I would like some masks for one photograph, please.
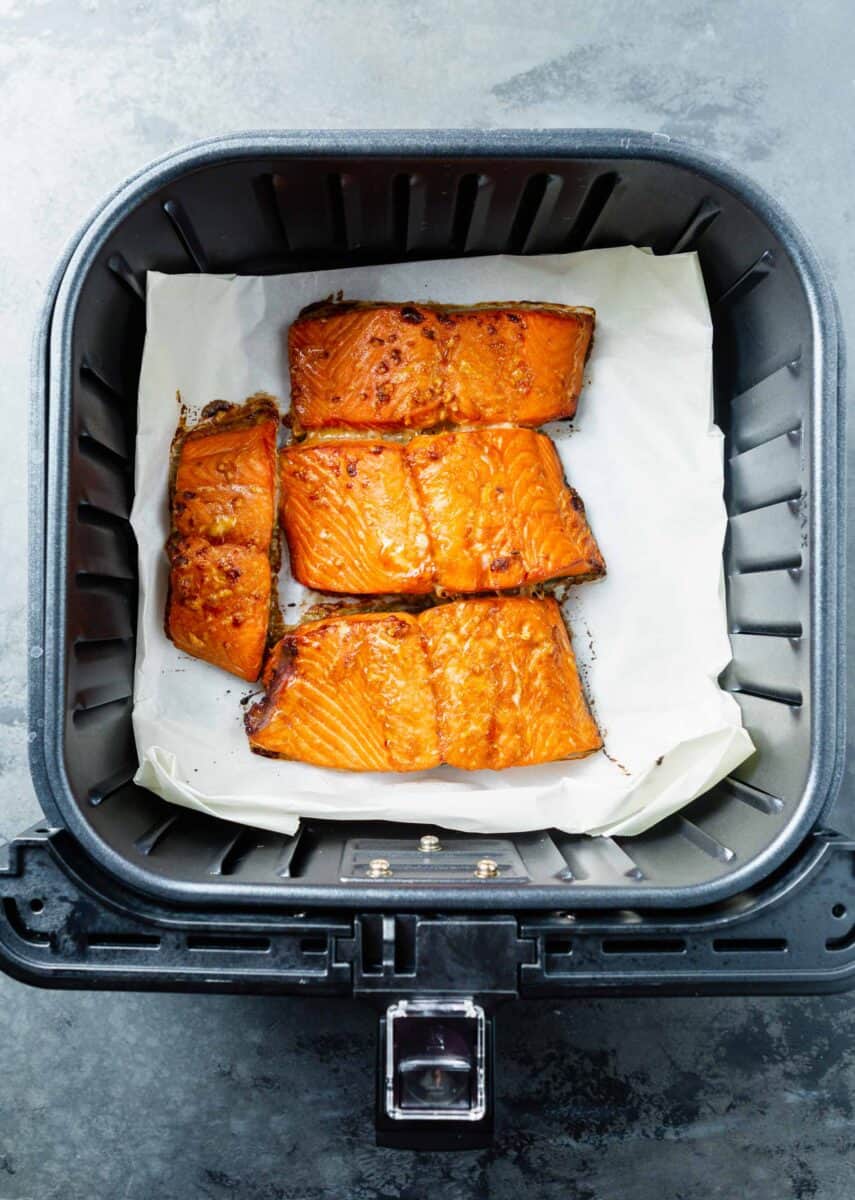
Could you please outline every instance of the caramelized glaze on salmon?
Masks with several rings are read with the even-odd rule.
[[[166,633],[180,649],[251,681],[258,679],[265,647],[271,603],[273,572],[271,566],[276,507],[276,447],[278,412],[274,400],[259,395],[242,406],[214,405],[205,410],[201,423],[177,435],[173,450],[174,477],[171,494],[173,532],[167,547],[171,570],[166,619]]]
[[[444,762],[468,770],[499,769],[583,756],[601,748],[602,739],[585,700],[567,631],[555,599],[501,597],[459,601],[435,607],[421,614],[419,621],[426,638],[438,718],[440,750]]]
[[[226,543],[215,545],[199,537],[177,537],[169,546],[171,567],[168,618],[168,633],[173,642],[185,652],[250,681],[258,679],[266,643],[272,582],[270,561],[267,553],[250,547]]]
[[[298,444],[285,448],[280,454],[280,516],[289,546],[292,575],[302,584],[321,591],[352,594],[425,593],[432,589],[433,567],[427,529],[399,444],[377,441],[333,440],[310,444]]]
[[[402,613],[338,617],[309,623],[286,635],[273,650],[264,675],[267,697],[248,711],[246,722],[251,748],[258,753],[342,769],[372,771],[412,771],[436,766],[440,762],[436,723],[424,638],[416,618]]]
[[[580,497],[565,485],[558,457],[548,437],[527,429],[498,428],[416,436],[407,446],[373,440],[327,440],[292,445],[281,452],[281,520],[290,547],[292,573],[300,583],[324,592],[358,594],[427,594],[440,590],[462,593],[507,589],[558,578],[590,579],[604,573],[604,562],[589,527]]]
[[[555,600],[505,597],[462,601],[433,608],[416,617],[402,613],[332,617],[305,625],[286,635],[272,653],[265,675],[266,697],[249,711],[245,720],[251,747],[257,753],[350,770],[423,770],[443,762],[469,770],[494,769],[586,755],[603,744],[585,701],[569,638]]]
[[[528,429],[499,428],[417,436],[409,443],[404,452],[430,533],[436,580],[445,591],[465,593],[512,588],[559,578],[592,579],[605,573],[605,565],[588,524],[582,499],[565,484],[561,464],[550,438]]]
[[[373,430],[426,429],[445,424],[491,424],[504,422],[533,426],[574,415],[582,385],[583,368],[591,348],[595,319],[593,309],[523,302],[479,305],[468,307],[413,303],[326,302],[308,307],[289,328],[288,341],[292,394],[292,421],[295,432],[328,429]]]

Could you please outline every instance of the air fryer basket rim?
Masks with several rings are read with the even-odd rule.
[[[705,177],[752,208],[787,247],[808,298],[814,342],[814,388],[819,395],[833,398],[838,431],[844,431],[843,350],[834,293],[808,242],[772,198],[728,165],[664,136],[619,130],[471,131],[368,131],[348,132],[247,133],[206,140],[161,158],[116,188],[68,245],[49,287],[34,345],[31,399],[29,671],[30,767],[35,787],[48,819],[68,829],[89,855],[110,872],[139,889],[172,901],[383,908],[539,909],[564,906],[693,907],[724,899],[759,881],[783,861],[834,802],[840,785],[845,751],[843,515],[840,484],[844,477],[843,438],[823,437],[823,405],[814,407],[812,541],[814,560],[812,604],[816,652],[812,661],[811,769],[797,814],[762,851],[721,879],[685,886],[615,890],[610,901],[602,888],[535,886],[494,885],[478,892],[464,886],[421,887],[381,883],[308,887],[292,881],[287,887],[219,882],[215,899],[203,883],[164,879],[115,852],[86,822],[71,792],[63,763],[62,674],[66,639],[62,623],[48,618],[64,611],[66,578],[65,505],[61,489],[47,484],[65,475],[69,406],[59,403],[44,462],[50,398],[64,395],[70,359],[73,320],[80,287],[105,241],[128,212],[173,179],[205,166],[240,158],[337,155],[379,159],[401,156],[461,158],[641,158],[671,163]]]

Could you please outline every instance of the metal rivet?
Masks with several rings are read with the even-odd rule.
[[[485,858],[480,860],[476,864],[475,873],[478,878],[489,878],[497,876],[499,872],[498,865],[494,859]]]
[[[369,861],[367,869],[367,873],[370,878],[376,878],[391,875],[390,862],[384,858],[376,858]]]
[[[418,848],[421,852],[428,853],[440,851],[442,847],[437,836],[430,834],[420,836]]]

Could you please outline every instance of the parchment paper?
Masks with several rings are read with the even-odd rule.
[[[140,765],[135,780],[169,800],[260,828],[293,833],[301,816],[400,820],[484,833],[556,827],[568,832],[633,834],[643,831],[710,787],[753,751],[737,705],[716,683],[729,658],[721,558],[726,519],[723,501],[723,440],[711,414],[711,322],[696,255],[661,257],[631,247],[553,256],[474,258],[257,278],[148,274],[147,333],[140,385],[133,524],[140,548],[140,603],[133,720]],[[569,481],[581,494],[608,567],[607,579],[571,588],[564,609],[589,695],[607,750],[585,760],[472,774],[447,767],[414,774],[351,773],[265,759],[250,753],[242,727],[247,684],[176,650],[162,632],[168,568],[163,548],[169,529],[167,486],[169,449],[179,415],[176,391],[192,411],[217,398],[238,402],[260,389],[273,393],[286,412],[290,395],[284,332],[303,306],[342,290],[346,298],[457,302],[529,299],[595,306],[597,313],[596,340],[575,422],[550,426]],[[296,624],[310,597],[289,576],[286,551],[280,587],[287,622]]]

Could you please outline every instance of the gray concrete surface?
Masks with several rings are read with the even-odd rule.
[[[5,557],[0,603],[0,835],[13,835],[39,813],[27,774],[25,714],[25,437],[29,341],[43,287],[65,239],[109,188],[147,159],[202,136],[243,128],[635,126],[693,140],[738,164],[774,193],[809,233],[835,278],[847,331],[855,314],[855,243],[853,239],[855,32],[849,0],[745,0],[576,3],[438,0],[431,5],[311,0],[154,0],[0,1],[0,112],[3,118],[0,277],[0,541]],[[631,1000],[508,1009],[500,1021],[503,1131],[490,1152],[444,1157],[381,1152],[371,1146],[372,1017],[359,1009],[330,1003],[242,998],[39,993],[0,977],[0,1034],[5,1077],[0,1106],[0,1198],[247,1197],[253,1200],[412,1200],[417,1197],[618,1197],[844,1200],[855,1192],[855,1023],[850,999]]]

